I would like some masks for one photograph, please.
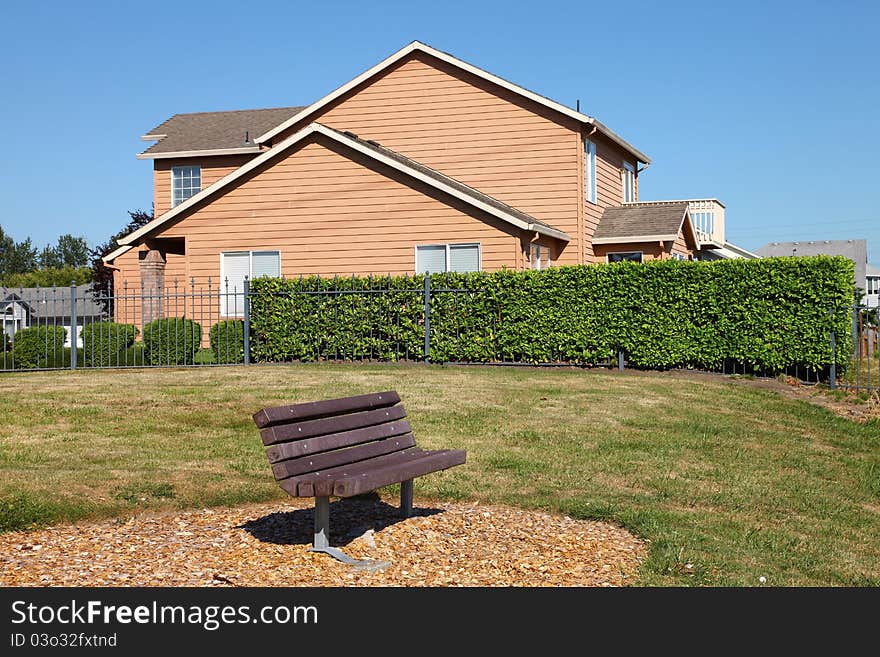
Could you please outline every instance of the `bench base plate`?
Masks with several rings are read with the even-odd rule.
[[[332,547],[311,547],[308,551],[315,552],[325,553],[357,570],[371,572],[389,567],[392,563],[388,561],[369,559],[356,559],[344,553],[341,549]]]

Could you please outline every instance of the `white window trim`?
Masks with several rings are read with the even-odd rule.
[[[623,203],[636,202],[636,173],[635,166],[629,162],[625,161],[623,162],[622,183],[622,187]],[[632,173],[632,183],[631,187],[632,197],[629,201],[626,197],[626,184],[627,172]]]
[[[639,250],[640,251],[632,251],[610,252],[606,252],[606,263],[610,263],[610,256],[613,255],[631,254],[638,253],[641,259],[640,258],[639,264],[645,263],[644,256],[644,252]]]
[[[482,250],[480,242],[466,242],[462,243],[432,243],[418,244],[414,245],[414,267],[416,275],[426,273],[418,271],[418,249],[421,247],[445,247],[446,251],[445,263],[446,267],[445,273],[450,273],[450,247],[476,246],[478,254],[478,271],[482,271]]]
[[[253,254],[256,252],[272,252],[278,254],[279,270],[279,275],[281,275],[282,270],[282,253],[279,248],[266,248],[242,249],[225,251],[221,251],[219,255],[220,272],[219,291],[218,290],[220,308],[219,317],[243,317],[243,308],[241,314],[224,314],[223,310],[227,310],[223,305],[227,293],[226,286],[226,275],[224,263],[224,255],[233,254],[248,253],[249,258],[248,267],[249,274],[246,279],[251,280],[253,269]],[[241,294],[245,291],[243,289],[235,293]]]
[[[199,193],[203,190],[202,177],[202,167],[199,163],[194,165],[185,165],[173,166],[169,169],[170,179],[170,204],[172,209]],[[199,172],[199,190],[186,199],[182,199],[176,205],[174,201],[174,170],[183,168],[198,168]]]
[[[585,200],[596,205],[597,202],[597,162],[596,143],[585,137],[584,142],[585,172]]]

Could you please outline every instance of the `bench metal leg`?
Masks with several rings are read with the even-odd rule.
[[[413,505],[413,479],[402,481],[400,487],[400,517],[407,518],[412,515]]]
[[[329,547],[329,496],[315,497],[314,533],[313,548],[318,549]]]
[[[392,562],[369,559],[360,560],[350,557],[340,549],[329,546],[330,525],[329,520],[329,496],[320,496],[315,498],[314,529],[313,545],[309,551],[325,553],[346,564],[352,566],[358,570],[371,571],[387,568]]]

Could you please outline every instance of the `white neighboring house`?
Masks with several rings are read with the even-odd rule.
[[[865,293],[864,302],[866,306],[874,308],[880,307],[880,267],[869,264],[866,266]]]
[[[48,288],[10,288],[0,287],[0,326],[5,334],[11,338],[19,330],[35,326],[59,326],[66,329],[65,347],[70,347],[72,334],[76,336],[76,347],[82,347],[81,330],[86,323],[103,320],[104,315],[101,306],[94,301],[89,289],[90,285],[77,285],[75,297],[76,322],[75,331],[71,331],[72,318],[70,287]]]

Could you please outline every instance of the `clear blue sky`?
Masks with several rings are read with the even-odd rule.
[[[594,2],[310,2],[83,2],[8,3],[1,12],[4,28],[0,51],[2,155],[0,159],[0,224],[18,240],[31,236],[39,247],[68,232],[99,243],[126,224],[128,209],[151,207],[151,162],[134,159],[147,145],[138,137],[174,113],[309,104],[415,38],[558,101],[594,115],[654,159],[640,179],[640,199],[717,197],[727,205],[728,239],[749,249],[774,240],[868,238],[870,260],[880,263],[880,213],[877,200],[880,175],[880,55],[878,49],[879,2]]]

